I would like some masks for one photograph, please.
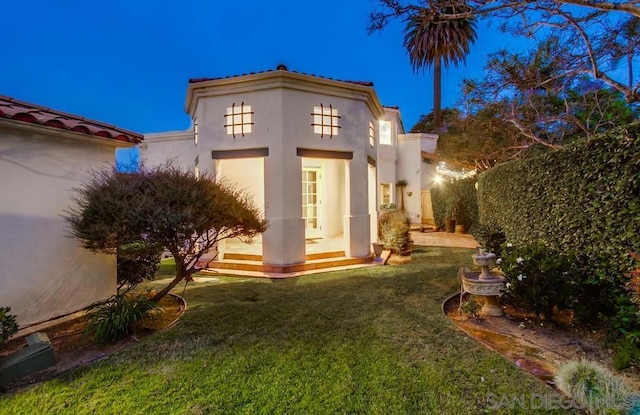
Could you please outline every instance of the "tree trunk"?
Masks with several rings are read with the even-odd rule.
[[[441,77],[442,79],[441,70],[441,60],[440,55],[437,55],[434,64],[434,92],[433,90],[434,97],[433,124],[435,129],[434,133],[439,134],[441,127]]]
[[[162,298],[187,276],[187,274],[183,267],[184,263],[179,263],[176,260],[176,277],[165,287],[154,296],[151,299],[151,301],[158,302]]]

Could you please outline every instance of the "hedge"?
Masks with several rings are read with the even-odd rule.
[[[430,190],[435,222],[440,227],[444,227],[452,212],[455,208],[454,218],[457,224],[463,224],[468,232],[478,221],[478,211],[476,189],[476,181],[475,177],[455,180],[445,181],[432,187]]]
[[[508,242],[523,245],[541,242],[554,250],[573,250],[584,258],[588,267],[592,272],[593,284],[608,282],[620,288],[634,264],[629,252],[640,252],[640,122],[634,122],[582,142],[532,158],[502,164],[481,174],[478,181],[478,199],[480,222],[503,231]]]

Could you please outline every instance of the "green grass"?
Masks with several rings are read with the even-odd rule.
[[[488,408],[487,398],[490,393],[507,396],[540,395],[557,396],[551,389],[461,333],[441,312],[441,301],[459,289],[455,273],[460,265],[470,264],[471,249],[417,248],[410,265],[374,267],[275,281],[259,279],[224,278],[219,282],[190,283],[185,294],[190,309],[177,325],[103,361],[13,395],[0,397],[0,414],[121,414],[293,413],[308,414],[394,414],[417,413],[474,414],[493,411]],[[502,413],[519,413],[517,408],[503,408]]]

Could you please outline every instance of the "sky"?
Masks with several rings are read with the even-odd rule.
[[[380,32],[367,34],[368,15],[374,6],[374,0],[275,0],[271,1],[197,0],[166,1],[150,0],[33,0],[27,3],[4,0],[0,14],[0,25],[4,33],[0,58],[0,94],[108,123],[140,133],[184,130],[190,127],[190,120],[184,109],[188,78],[229,76],[272,69],[283,63],[290,70],[345,80],[372,81],[382,105],[399,106],[406,130],[433,107],[431,72],[414,73],[402,43],[402,21],[396,21]],[[513,40],[481,21],[478,25],[478,38],[464,66],[443,71],[443,107],[454,105],[463,77],[480,77],[488,53],[513,44]]]

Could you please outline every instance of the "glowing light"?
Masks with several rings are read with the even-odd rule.
[[[434,178],[434,183],[438,184],[442,183],[442,176],[438,175],[435,175]]]

